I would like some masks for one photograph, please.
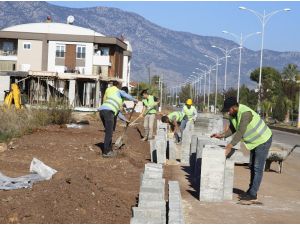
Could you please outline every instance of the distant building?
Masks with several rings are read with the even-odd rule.
[[[0,30],[0,102],[3,102],[5,96],[3,92],[9,90],[11,83],[22,80],[19,84],[23,92],[28,97],[28,104],[34,104],[47,101],[52,97],[62,97],[69,101],[70,105],[78,108],[83,107],[96,108],[100,105],[103,94],[107,86],[107,82],[111,80],[118,80],[124,85],[129,87],[130,79],[130,69],[132,49],[130,43],[114,37],[108,37],[89,29],[69,24],[57,23],[48,22],[41,23],[34,23],[18,25],[10,27]]]

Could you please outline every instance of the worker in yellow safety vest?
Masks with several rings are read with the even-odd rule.
[[[262,180],[265,163],[272,141],[272,132],[269,128],[257,113],[247,106],[242,104],[238,103],[235,97],[228,97],[224,102],[224,106],[221,112],[225,112],[229,113],[230,125],[225,132],[218,134],[214,134],[210,137],[221,138],[228,137],[234,134],[234,135],[230,143],[226,146],[225,150],[225,154],[227,157],[231,155],[232,149],[238,142],[242,141],[250,152],[250,161],[251,176],[249,188],[245,194],[240,196],[240,200],[247,203],[251,204],[257,202],[257,194]]]
[[[108,87],[105,92],[104,99],[103,103],[98,110],[100,111],[100,117],[102,121],[105,131],[104,145],[102,153],[102,156],[106,158],[109,157],[113,157],[117,154],[112,149],[112,137],[114,129],[114,125],[116,122],[116,116],[119,116],[119,118],[127,122],[129,122],[120,112],[120,110],[123,104],[123,99],[125,98],[136,103],[139,101],[137,100],[130,95],[124,91],[126,89],[120,90],[118,87],[119,83],[117,81],[113,81],[112,86]]]
[[[175,137],[176,143],[180,144],[182,140],[182,133],[186,126],[188,119],[187,117],[183,112],[175,111],[168,114],[169,115],[162,116],[161,120],[163,123],[167,123],[170,124],[172,131],[174,131],[174,135]]]
[[[197,117],[197,110],[193,104],[193,103],[192,99],[188,99],[182,110],[183,113],[188,117],[188,121],[195,121]]]
[[[144,129],[145,133],[143,139],[141,140],[145,141],[153,139],[153,130],[155,119],[157,112],[157,106],[159,102],[157,97],[154,96],[149,94],[147,90],[143,90],[141,93],[141,95],[143,99],[142,101],[143,105],[143,109],[141,113],[141,116],[144,117]]]

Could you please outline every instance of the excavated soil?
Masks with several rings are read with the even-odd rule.
[[[102,158],[99,153],[104,134],[102,123],[95,117],[89,117],[90,124],[80,129],[74,129],[57,126],[50,126],[36,131],[32,134],[13,140],[8,150],[0,154],[0,171],[8,176],[14,177],[28,174],[30,163],[34,156],[59,172],[51,180],[35,183],[32,189],[24,189],[5,191],[0,191],[0,223],[130,223],[131,207],[136,204],[140,183],[140,174],[143,170],[145,163],[149,161],[149,143],[140,141],[140,134],[136,128],[129,128],[127,143],[121,150],[116,158],[108,159]],[[117,131],[114,135],[114,140],[118,137],[123,129],[118,121]],[[143,129],[139,124],[138,128]]]

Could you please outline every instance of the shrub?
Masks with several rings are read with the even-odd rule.
[[[56,124],[60,125],[62,124],[69,123],[71,119],[71,115],[72,111],[66,102],[60,101],[50,101],[48,105],[44,108],[32,109],[25,109],[17,110],[13,108],[0,107],[0,116],[1,120],[0,127],[0,142],[7,141],[12,138],[21,136],[32,131],[37,128],[51,124]]]

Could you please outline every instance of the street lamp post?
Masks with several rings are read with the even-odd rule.
[[[226,57],[219,58],[218,56],[214,57],[207,55],[204,56],[208,58],[209,58],[215,61],[216,63],[216,69],[215,84],[215,99],[214,110],[216,115],[217,111],[216,109],[217,105],[217,99],[218,89],[217,91],[218,85],[218,66],[222,64],[219,64],[219,61],[224,58]]]
[[[263,52],[264,44],[264,39],[265,27],[268,22],[272,16],[280,12],[287,12],[291,10],[292,9],[287,8],[279,10],[274,11],[268,14],[267,15],[265,9],[262,15],[261,13],[260,13],[254,10],[242,6],[238,8],[242,10],[246,10],[252,13],[256,16],[257,16],[262,25],[262,31],[261,46],[260,65],[259,79],[258,88],[258,103],[257,110],[260,115],[261,113],[261,89],[262,71]]]
[[[235,48],[237,47],[231,49],[218,47],[219,46],[212,45],[211,47],[219,49],[225,56],[225,65],[224,80],[224,92],[226,91],[227,87],[227,68],[228,58],[231,57],[230,54],[232,51],[237,49],[239,48]]]
[[[204,101],[203,99],[204,104],[204,108],[205,108],[206,100],[206,83],[207,77],[206,79],[207,73],[207,71],[205,71],[199,68],[196,68],[196,70],[199,70],[204,73],[204,89],[203,87],[204,91]],[[205,65],[207,64],[200,63],[198,64],[205,66],[209,71],[209,66]]]
[[[239,40],[239,60],[238,75],[238,79],[237,96],[237,101],[239,102],[240,88],[240,84],[241,68],[242,51],[244,43],[249,37],[250,37],[256,34],[261,34],[261,32],[259,32],[251,33],[243,37],[243,34],[241,33],[240,37],[237,35],[233,33],[229,32],[225,30],[226,31],[222,31],[223,33],[228,34],[234,37],[238,42]]]

